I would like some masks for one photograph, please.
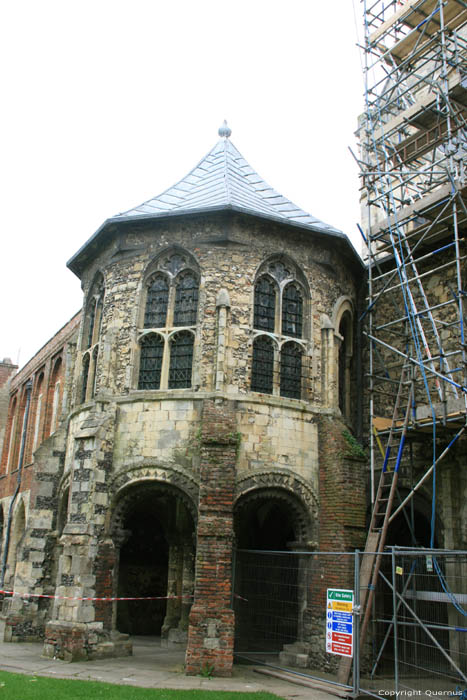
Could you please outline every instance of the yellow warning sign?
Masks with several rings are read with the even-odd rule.
[[[352,612],[352,602],[339,601],[333,600],[332,603],[332,609],[335,610],[343,612]]]
[[[328,602],[328,609],[332,609],[332,607],[331,602]]]

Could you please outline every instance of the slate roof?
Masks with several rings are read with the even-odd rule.
[[[270,187],[252,168],[229,139],[230,130],[226,125],[219,130],[219,134],[225,134],[191,172],[169,189],[136,207],[113,217],[109,221],[133,220],[171,215],[226,209],[231,209],[263,217],[295,224],[317,231],[343,235],[342,232],[307,213]]]
[[[352,259],[361,267],[362,262],[346,235],[341,231],[310,215],[271,188],[252,168],[229,139],[231,131],[225,122],[219,130],[220,139],[213,148],[190,173],[169,189],[136,207],[107,219],[95,233],[68,262],[67,266],[79,277],[100,246],[111,240],[121,224],[167,217],[223,211],[235,211],[284,223],[337,239],[350,254]]]

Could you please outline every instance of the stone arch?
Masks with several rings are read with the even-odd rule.
[[[116,547],[115,594],[121,597],[134,596],[142,599],[156,596],[158,600],[123,601],[118,604],[115,613],[115,622],[121,632],[136,634],[160,634],[163,640],[182,645],[187,640],[188,618],[194,587],[195,531],[196,513],[195,504],[190,496],[180,486],[160,478],[148,478],[140,474],[137,479],[133,471],[132,479],[120,486],[114,497],[109,530]]]
[[[199,484],[191,473],[178,466],[171,466],[155,465],[153,460],[143,460],[134,465],[129,465],[125,470],[118,473],[110,483],[109,488],[112,495],[112,506],[109,511],[112,515],[111,519],[107,524],[107,529],[111,534],[118,511],[115,509],[129,487],[142,483],[154,483],[167,486],[172,489],[176,489],[184,503],[190,512],[196,523],[197,517],[197,511]]]
[[[285,470],[276,470],[272,472],[264,470],[250,473],[240,478],[237,482],[236,495],[234,506],[237,522],[242,518],[245,513],[261,503],[270,502],[282,507],[289,517],[291,529],[294,535],[293,542],[300,543],[300,547],[314,547],[317,540],[318,508],[317,499],[310,486],[299,476]]]

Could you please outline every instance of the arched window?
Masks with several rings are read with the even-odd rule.
[[[173,325],[177,327],[184,326],[192,326],[196,324],[196,320],[198,303],[198,291],[199,283],[193,272],[188,271],[179,275],[176,281],[176,289],[174,311],[174,321]]]
[[[40,441],[40,426],[42,417],[43,399],[43,392],[44,374],[41,372],[35,383],[34,392],[34,409],[35,413],[34,420],[34,427],[32,447],[32,452],[34,452]]]
[[[299,287],[296,283],[289,283],[284,289],[282,297],[282,334],[298,338],[302,338],[303,314],[303,297]]]
[[[305,311],[306,290],[308,286],[303,274],[291,259],[272,259],[263,264],[259,270],[254,289],[253,342],[252,375],[251,390],[292,398],[301,399],[306,384],[303,380],[303,356],[309,346],[304,337],[308,333],[306,324]],[[278,371],[274,372],[272,368],[274,363],[273,339],[278,349]],[[265,336],[259,335],[254,331],[266,331],[269,335],[269,343]],[[300,339],[300,342],[288,342],[289,338]],[[270,365],[266,371],[266,357]]]
[[[89,373],[90,361],[90,354],[86,353],[83,357],[82,364],[82,375],[81,398],[81,403],[84,403],[86,401],[88,384]]]
[[[160,335],[153,333],[149,333],[142,338],[140,345],[140,367],[138,389],[160,389],[161,374],[164,345],[164,340]]]
[[[280,360],[280,395],[285,397],[301,399],[302,367],[302,357],[303,349],[297,343],[289,342],[283,345],[281,349]]]
[[[340,338],[340,343],[338,353],[338,402],[342,415],[349,419],[351,412],[350,398],[351,382],[352,341],[352,319],[350,311],[345,311],[342,315],[338,330]]]
[[[144,328],[161,328],[165,327],[166,323],[169,294],[169,284],[167,278],[161,274],[156,274],[150,281],[147,290],[144,324]]]
[[[251,382],[251,390],[272,395],[273,391],[274,363],[274,348],[272,339],[267,336],[262,335],[255,338],[253,345],[252,369]]]
[[[163,254],[152,264],[148,273],[145,288],[143,327],[140,332],[151,330],[158,332],[142,334],[140,338],[140,354],[138,390],[190,388],[192,384],[192,373],[195,332],[198,309],[199,287],[199,275],[196,262],[190,254],[177,250]],[[175,333],[174,330],[181,327],[188,329]]]
[[[170,340],[170,364],[168,389],[183,388],[191,387],[194,335],[189,331],[182,331],[173,335]]]
[[[254,300],[254,328],[267,331],[274,332],[275,328],[276,289],[274,283],[267,277],[263,276],[256,282]]]
[[[104,277],[99,273],[92,284],[88,294],[83,321],[83,338],[82,347],[84,352],[82,359],[82,371],[81,402],[88,401],[93,398],[95,393],[96,379],[97,361],[99,353],[99,344],[103,309],[104,289]]]

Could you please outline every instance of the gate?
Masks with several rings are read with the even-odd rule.
[[[364,555],[360,552],[345,553],[319,552],[269,552],[257,550],[236,550],[234,569],[234,607],[236,618],[235,654],[237,659],[337,685],[351,694],[362,693],[376,696],[402,694],[461,694],[467,687],[467,552],[390,547],[384,552],[372,609],[372,619],[362,648],[358,640],[360,591],[359,574]],[[339,671],[349,660],[328,651],[327,641],[330,636],[327,593],[329,589],[350,589],[354,591],[353,630],[353,654],[349,684],[343,683]]]

